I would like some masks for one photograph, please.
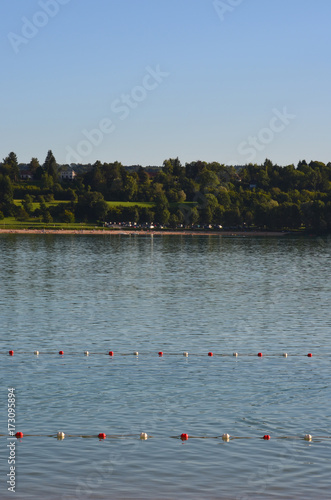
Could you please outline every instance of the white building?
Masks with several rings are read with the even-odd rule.
[[[68,168],[60,172],[60,175],[62,180],[74,180],[77,174],[76,173],[72,168]]]
[[[24,180],[31,180],[33,179],[33,175],[31,171],[27,170],[22,170],[20,173],[20,178]]]

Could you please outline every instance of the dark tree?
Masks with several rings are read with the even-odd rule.
[[[8,156],[3,160],[3,171],[2,173],[9,175],[10,179],[16,182],[18,181],[20,176],[19,172],[17,156],[14,152],[10,152]]]
[[[35,176],[37,169],[41,167],[40,166],[38,159],[33,157],[28,165],[28,168],[31,172],[33,176]]]
[[[44,172],[48,174],[49,176],[53,178],[54,182],[57,182],[58,178],[58,166],[52,151],[50,150],[49,150],[46,157],[45,161],[43,165]]]

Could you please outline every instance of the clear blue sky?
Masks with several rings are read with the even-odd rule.
[[[196,160],[215,161],[227,164],[244,164],[249,161],[260,163],[267,157],[281,165],[296,163],[301,159],[331,161],[330,138],[331,82],[331,0],[225,0],[216,2],[208,0],[1,0],[0,9],[1,45],[1,86],[0,159],[12,151],[16,152],[19,162],[29,162],[33,155],[43,162],[50,148],[59,163],[75,161],[73,154],[85,163],[120,161],[124,164],[161,165],[166,158],[178,156],[183,163]]]

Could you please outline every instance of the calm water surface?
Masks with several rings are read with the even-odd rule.
[[[331,243],[329,239],[191,237],[0,235],[0,324],[1,402],[0,429],[1,457],[0,498],[33,499],[197,499],[330,499],[331,479],[331,409],[330,370],[331,366],[330,269]],[[17,495],[7,493],[7,387],[16,387],[16,430],[24,431],[24,439],[16,441]],[[55,435],[60,430],[67,434],[65,441],[57,441]],[[227,444],[220,437],[224,432],[234,437]],[[109,438],[100,442],[95,435],[104,431]],[[139,440],[140,431],[153,436],[146,441]],[[186,443],[177,438],[187,432],[191,437]],[[311,443],[302,439],[308,432],[314,436]],[[265,434],[272,436],[269,442],[260,438]],[[112,359],[107,354],[110,349],[116,353]],[[10,349],[16,351],[13,357],[7,356]],[[215,357],[206,356],[212,350]]]

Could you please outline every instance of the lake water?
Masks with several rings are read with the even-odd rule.
[[[0,424],[1,461],[0,498],[33,499],[145,499],[149,500],[198,499],[326,499],[331,497],[331,395],[330,240],[321,238],[229,238],[217,236],[133,236],[0,235],[0,308],[1,416]],[[7,491],[8,458],[7,391],[10,386],[16,389],[16,431],[24,432],[24,438],[16,441],[16,496]],[[144,442],[138,438],[142,431],[153,437]],[[55,439],[58,431],[66,432],[63,442]],[[230,443],[222,441],[223,432],[231,435]],[[107,440],[98,440],[99,432],[107,433]],[[178,438],[183,432],[190,436],[186,442]],[[303,440],[305,434],[312,434],[312,442]],[[272,437],[268,441],[261,439],[266,433]]]

